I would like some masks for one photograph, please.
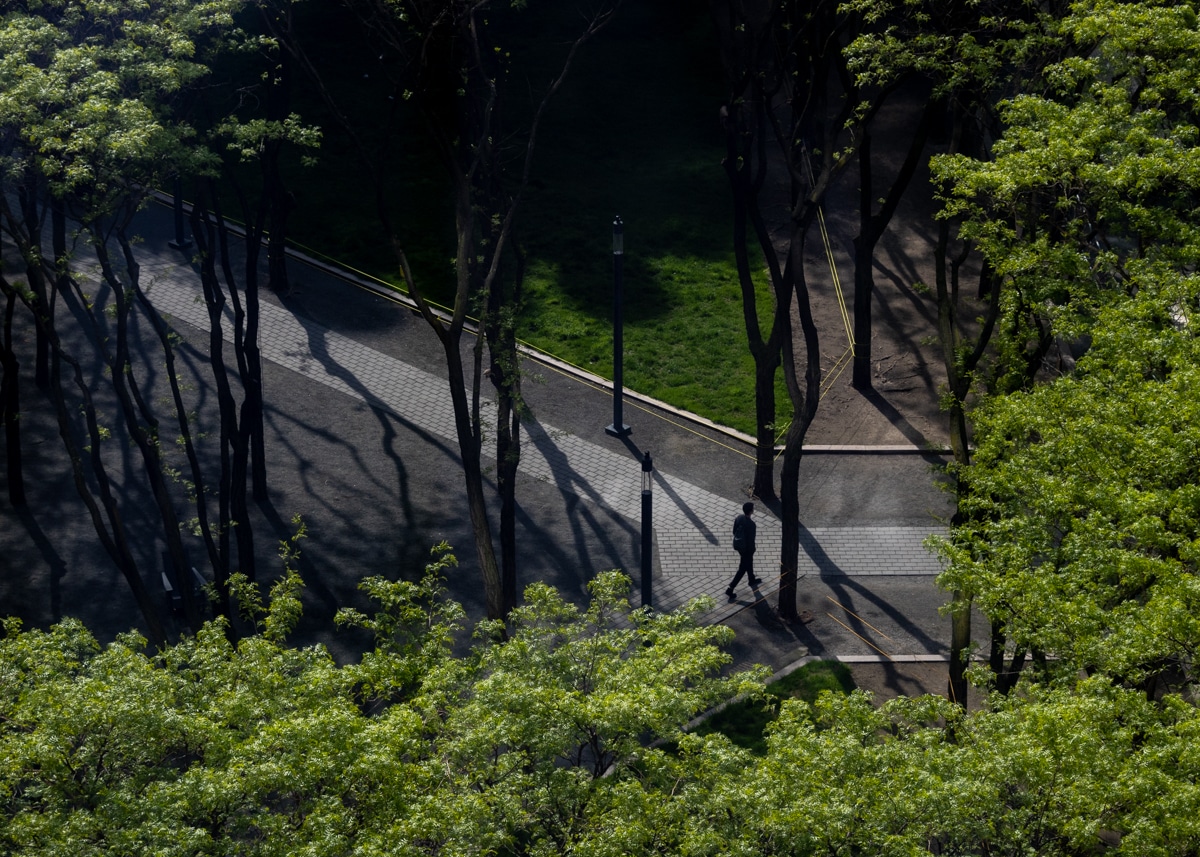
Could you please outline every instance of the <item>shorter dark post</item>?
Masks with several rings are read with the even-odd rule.
[[[605,430],[610,436],[623,437],[631,433],[631,427],[623,423],[623,318],[622,295],[623,235],[623,223],[619,216],[614,219],[613,228],[614,299],[613,336],[614,347],[613,368],[613,421]]]
[[[643,607],[652,606],[652,483],[653,464],[650,453],[646,451],[642,463],[641,526],[641,603]]]
[[[192,242],[185,234],[184,227],[182,189],[182,179],[177,175],[174,180],[173,195],[174,223],[175,239],[169,242],[169,246],[174,249],[185,250],[191,248]]]

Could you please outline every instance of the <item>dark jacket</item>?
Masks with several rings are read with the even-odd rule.
[[[755,541],[757,525],[751,516],[742,513],[736,517],[733,525],[734,547],[739,553],[754,553],[756,549]]]

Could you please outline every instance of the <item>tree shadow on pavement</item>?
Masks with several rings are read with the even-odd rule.
[[[842,605],[847,609],[851,632],[865,640],[865,635],[870,629],[864,620],[850,612],[855,594],[876,606],[902,629],[932,653],[945,651],[944,644],[932,638],[899,609],[844,572],[827,554],[805,526],[801,523],[801,547],[817,567],[820,578],[840,599],[851,601],[850,605]]]

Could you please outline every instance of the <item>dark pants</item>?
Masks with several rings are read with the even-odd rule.
[[[741,580],[744,575],[747,576],[751,585],[755,585],[758,581],[754,574],[753,567],[753,551],[740,552],[740,562],[736,573],[728,588],[733,590]]]

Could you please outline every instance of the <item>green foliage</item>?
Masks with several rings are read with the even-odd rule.
[[[340,608],[335,617],[336,624],[363,628],[373,633],[374,649],[363,654],[360,664],[348,668],[366,700],[389,700],[399,698],[416,687],[425,674],[448,656],[457,632],[461,630],[465,615],[460,605],[445,600],[444,574],[458,563],[445,541],[430,551],[436,559],[425,567],[425,573],[419,583],[375,577],[364,579],[358,587],[369,596],[377,609],[371,616],[352,608]]]
[[[945,189],[945,216],[963,218],[962,236],[977,242],[990,266],[1010,286],[1004,293],[1006,322],[1000,344],[1015,365],[1032,340],[1058,335],[1072,340],[1086,334],[1099,308],[1133,293],[1135,270],[1182,271],[1194,263],[1200,244],[1195,215],[1197,138],[1196,61],[1200,51],[1194,4],[1089,2],[1075,5],[1057,29],[1068,57],[1043,69],[1045,92],[1020,95],[1000,105],[1005,135],[994,144],[991,160],[978,161],[962,155],[935,157],[932,169]]]
[[[1197,78],[1200,38],[1194,4],[1088,2],[1074,5],[1060,32],[1073,53],[1045,70],[1046,92],[1019,96],[1003,106],[1006,128],[988,163],[960,157],[935,159],[935,170],[947,186],[947,214],[964,218],[963,234],[975,240],[1006,285],[999,361],[1021,377],[997,389],[1024,391],[989,399],[976,411],[976,461],[958,474],[970,491],[960,508],[966,520],[943,550],[950,563],[942,583],[971,595],[1009,639],[1009,652],[1052,654],[1044,673],[1070,683],[1078,670],[1099,671],[1126,685],[1184,687],[1195,681],[1196,623],[1197,470],[1195,309],[1198,299],[1194,265],[1200,245],[1196,216]],[[1057,337],[1084,355],[1073,365],[1064,362],[1054,383],[1028,387],[1042,353]]]
[[[272,584],[268,605],[264,605],[258,585],[241,572],[231,574],[228,581],[229,591],[238,606],[239,615],[267,640],[282,644],[288,635],[295,627],[301,617],[302,605],[300,598],[303,582],[295,566],[300,553],[297,547],[298,542],[307,536],[306,527],[298,514],[291,520],[297,531],[289,538],[280,542],[279,555],[283,562],[284,574]]]
[[[982,91],[1004,91],[1003,80],[1022,77],[1019,69],[1053,46],[1053,16],[1042,4],[1026,0],[979,0],[967,3],[946,4],[924,0],[847,0],[839,5],[842,11],[862,16],[865,27],[847,49],[848,64],[862,86],[887,86],[914,72],[932,81],[934,97],[955,96],[968,99]]]
[[[231,28],[233,12],[242,5],[242,0],[81,3],[64,0],[49,0],[20,7],[6,7],[0,22],[0,128],[7,129],[2,168],[10,175],[32,167],[48,181],[55,195],[77,201],[83,220],[104,212],[138,187],[152,186],[176,169],[211,167],[211,157],[194,143],[192,128],[170,116],[170,109],[185,89],[209,72],[196,58],[197,42],[219,28]]]
[[[809,663],[768,685],[761,694],[729,704],[700,724],[694,732],[700,736],[720,732],[735,744],[761,756],[766,754],[768,726],[778,717],[782,700],[797,699],[809,703],[816,702],[820,695],[826,692],[847,694],[856,689],[849,669],[842,662],[820,660]]]
[[[943,551],[951,562],[942,583],[975,593],[981,609],[1001,622],[1017,645],[1055,655],[1054,667],[1068,679],[1079,669],[1098,670],[1135,685],[1161,674],[1175,682],[1195,682],[1193,664],[1200,641],[1196,571],[1200,538],[1200,434],[1200,356],[1191,327],[1200,284],[1190,277],[1157,288],[1143,279],[1136,298],[1099,314],[1091,347],[1072,375],[1030,391],[990,400],[977,414],[977,453],[966,475],[973,489],[962,508],[968,519]],[[1177,312],[1188,324],[1171,323]]]
[[[218,136],[228,138],[227,148],[243,161],[251,161],[261,156],[268,142],[286,142],[305,150],[314,151],[320,147],[321,133],[319,128],[305,125],[297,114],[291,113],[284,121],[270,121],[260,118],[241,121],[234,117],[229,117],[217,126],[216,132]],[[310,154],[302,157],[305,166],[314,166],[315,160]]]
[[[27,633],[10,621],[0,645],[0,847],[6,854],[588,854],[867,854],[980,853],[1090,854],[1105,840],[1124,853],[1192,853],[1200,844],[1199,716],[1192,705],[1170,694],[1157,702],[1098,677],[1071,686],[1036,687],[970,715],[941,697],[900,698],[876,707],[864,693],[820,693],[813,702],[784,699],[760,757],[717,735],[680,734],[686,720],[715,701],[759,687],[751,675],[717,678],[727,629],[696,627],[693,617],[705,604],[663,616],[629,609],[623,575],[598,575],[587,608],[568,604],[546,586],[530,587],[502,642],[493,623],[481,625],[475,648],[462,656],[449,651],[421,593],[372,585],[390,602],[368,620],[386,632],[376,658],[425,657],[403,696],[362,705],[360,669],[337,666],[322,647],[294,650],[262,635],[231,643],[220,622],[154,655],[132,634],[102,649],[78,622]],[[677,740],[677,752],[654,749],[657,738]]]
[[[264,634],[231,644],[220,621],[158,654],[148,654],[142,639],[128,635],[102,650],[77,622],[26,633],[10,622],[0,643],[0,759],[0,849],[9,854],[190,853],[288,854],[463,853],[522,847],[545,852],[583,835],[590,813],[612,813],[637,786],[637,764],[655,765],[645,740],[674,735],[697,711],[747,687],[750,679],[715,677],[727,658],[715,644],[729,638],[727,629],[696,627],[693,616],[704,604],[671,615],[629,611],[626,578],[614,572],[597,576],[588,609],[574,608],[545,586],[532,586],[503,643],[486,624],[473,651],[459,658],[450,653],[445,622],[461,615],[456,607],[414,609],[414,596],[437,593],[436,576],[451,560],[441,551],[420,591],[389,589],[377,581],[368,588],[386,599],[374,617],[355,616],[381,634],[376,661],[422,657],[404,699],[363,707],[360,692],[367,669],[337,666],[323,648],[288,649],[267,622]]]

